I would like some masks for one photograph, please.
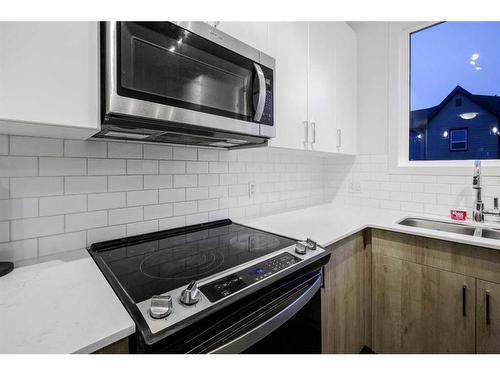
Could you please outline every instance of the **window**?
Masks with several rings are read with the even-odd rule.
[[[450,129],[449,134],[449,151],[467,151],[468,147],[467,143],[468,128],[463,128],[465,129]]]
[[[458,160],[481,159],[500,159],[500,70],[500,22],[444,22],[413,32],[409,34],[410,62],[410,73],[409,160]]]

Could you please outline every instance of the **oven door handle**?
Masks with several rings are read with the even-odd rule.
[[[306,305],[321,287],[322,281],[321,276],[318,276],[314,283],[307,289],[296,299],[284,309],[275,315],[251,330],[247,332],[235,339],[211,351],[210,353],[219,354],[225,354],[240,353],[265,337],[285,323]]]
[[[265,77],[262,69],[258,63],[254,63],[254,68],[255,68],[259,84],[258,99],[254,116],[254,121],[259,122],[262,117],[265,105],[266,97],[266,88]]]

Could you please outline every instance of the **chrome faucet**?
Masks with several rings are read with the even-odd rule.
[[[484,210],[484,202],[482,201],[481,170],[481,161],[477,159],[474,163],[473,188],[475,191],[475,197],[473,211],[473,215],[472,219],[476,222],[484,222],[484,215],[500,216],[500,211],[498,207],[498,198],[494,198],[494,210]]]

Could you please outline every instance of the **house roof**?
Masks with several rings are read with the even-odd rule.
[[[418,129],[426,126],[429,121],[439,113],[439,112],[455,95],[459,93],[468,98],[472,101],[500,119],[500,96],[475,95],[466,90],[462,86],[458,85],[445,97],[441,103],[436,106],[418,110],[412,112],[412,116],[411,129]]]

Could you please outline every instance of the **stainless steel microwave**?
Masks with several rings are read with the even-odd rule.
[[[203,22],[103,22],[101,26],[102,128],[94,137],[103,138],[134,140],[226,148],[250,147],[267,144],[268,139],[275,135],[274,100],[275,60],[262,52],[230,36]]]

